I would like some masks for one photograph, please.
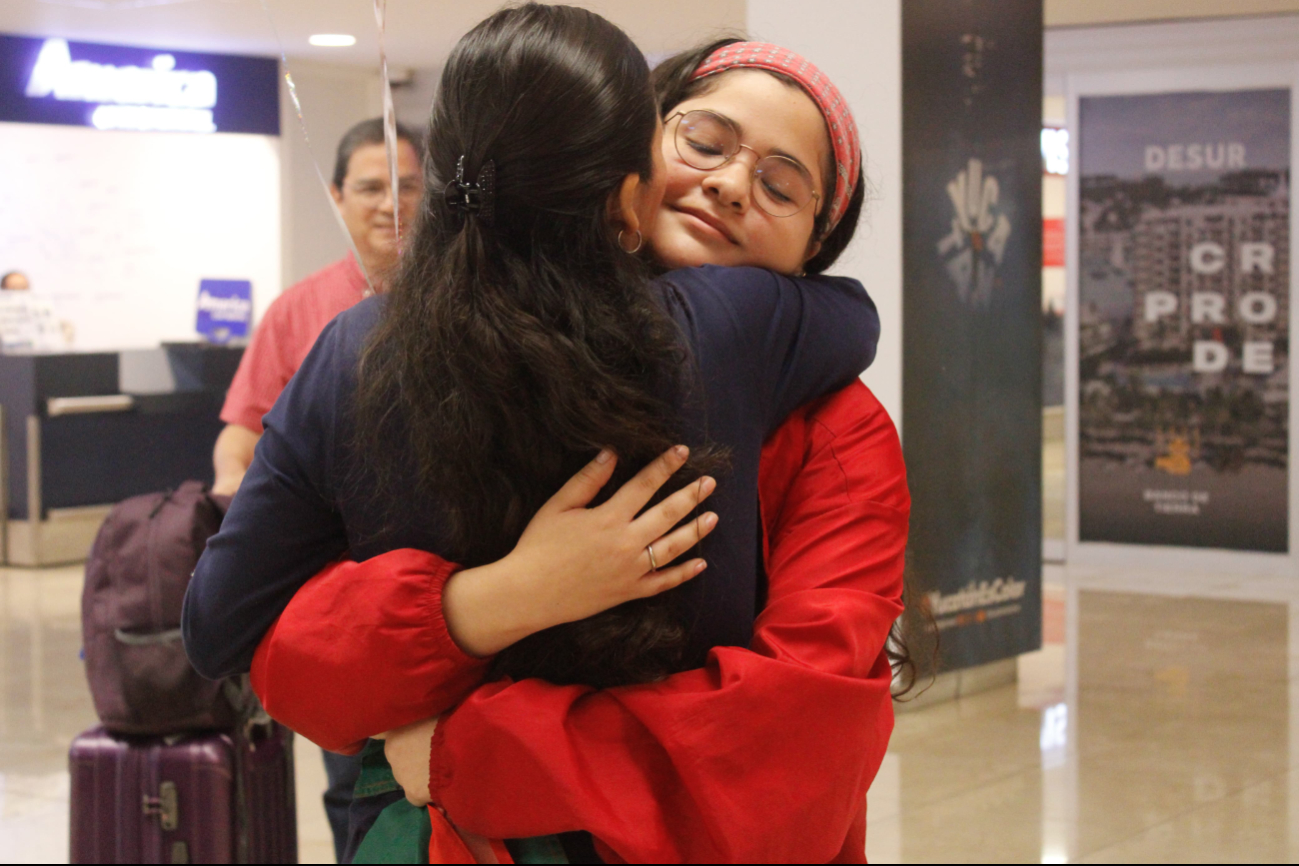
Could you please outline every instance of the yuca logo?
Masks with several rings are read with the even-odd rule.
[[[226,297],[216,297],[205,291],[201,291],[198,300],[198,311],[209,313],[213,321],[224,321],[243,322],[249,319],[252,307],[251,299],[236,296]]]
[[[991,298],[997,268],[1003,260],[1007,243],[1012,233],[1010,220],[1000,207],[1000,185],[995,175],[985,174],[982,160],[970,158],[966,167],[957,174],[946,187],[954,212],[951,224],[951,232],[937,243],[937,252],[945,258],[949,275],[956,285],[959,298],[964,304],[986,306]]]
[[[945,616],[979,608],[983,608],[1021,600],[1026,592],[1027,584],[1010,576],[989,581],[985,580],[978,583],[972,581],[956,593],[946,594],[936,590],[926,593],[933,616]]]

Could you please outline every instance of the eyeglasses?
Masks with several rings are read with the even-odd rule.
[[[706,110],[695,110],[671,115],[669,122],[680,117],[674,134],[677,153],[683,162],[693,168],[706,171],[719,169],[732,161],[742,149],[752,150],[757,158],[751,178],[753,200],[760,209],[774,217],[782,218],[796,215],[820,198],[810,174],[802,165],[790,158],[777,155],[761,156],[752,148],[740,143],[738,130],[729,118]]]
[[[346,185],[347,190],[365,202],[372,204],[376,204],[382,201],[388,193],[389,184],[381,181],[360,181]],[[405,203],[418,200],[424,187],[419,180],[401,180],[399,184],[399,198]]]

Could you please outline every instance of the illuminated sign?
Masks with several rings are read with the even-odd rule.
[[[1068,174],[1070,156],[1069,151],[1069,131],[1063,128],[1043,127],[1041,134],[1041,149],[1045,172],[1050,174],[1063,175]]]
[[[90,126],[102,130],[165,131],[201,133],[228,132],[279,135],[278,66],[274,59],[70,42],[61,38],[38,39],[0,35],[0,121]]]

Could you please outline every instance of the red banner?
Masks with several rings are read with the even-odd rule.
[[[1043,218],[1043,267],[1065,267],[1065,231],[1063,218]]]

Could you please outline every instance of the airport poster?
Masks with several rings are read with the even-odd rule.
[[[1079,541],[1288,553],[1288,504],[1291,95],[1287,88],[1080,97],[1079,103],[1078,290],[1078,459]]]

